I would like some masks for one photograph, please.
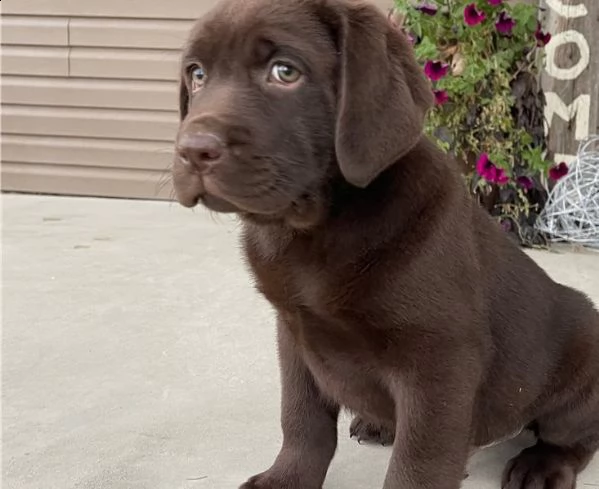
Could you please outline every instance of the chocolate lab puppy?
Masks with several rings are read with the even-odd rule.
[[[348,0],[236,0],[225,1],[200,21],[185,50],[180,87],[181,126],[177,138],[173,175],[178,201],[187,207],[201,203],[213,211],[238,213],[242,222],[245,253],[259,289],[276,309],[282,386],[282,450],[270,469],[246,481],[244,489],[320,489],[336,449],[338,410],[345,407],[358,415],[351,429],[361,438],[395,439],[384,489],[459,489],[471,450],[514,435],[526,427],[535,431],[538,441],[509,463],[501,485],[507,489],[573,489],[578,475],[599,448],[599,315],[584,295],[554,282],[502,232],[493,220],[471,200],[455,163],[422,134],[423,119],[432,102],[431,90],[415,61],[409,41],[374,6]]]

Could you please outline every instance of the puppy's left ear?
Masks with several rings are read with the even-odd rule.
[[[375,7],[369,4],[343,2],[339,20],[338,41],[341,54],[341,62],[338,86],[338,108],[336,134],[336,153],[342,174],[349,183],[359,187],[366,187],[384,170],[394,163],[416,145],[422,136],[424,119],[427,111],[433,104],[432,90],[413,54],[413,48],[403,33],[396,27]]]

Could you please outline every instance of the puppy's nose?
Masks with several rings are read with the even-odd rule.
[[[184,160],[196,166],[201,170],[205,170],[218,163],[222,158],[225,148],[225,146],[221,139],[215,135],[210,133],[183,133],[180,137],[177,144],[177,151]]]

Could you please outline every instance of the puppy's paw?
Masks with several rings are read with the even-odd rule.
[[[275,480],[266,473],[261,474],[251,477],[248,481],[241,485],[239,489],[292,489],[298,487],[292,484],[288,481],[282,480]]]
[[[379,444],[385,446],[389,446],[393,444],[394,438],[394,433],[392,429],[368,421],[360,416],[356,416],[353,420],[350,426],[350,436],[357,439],[358,443],[362,443]]]
[[[239,489],[321,489],[321,486],[310,480],[310,477],[302,478],[284,470],[279,473],[279,471],[268,471],[261,474],[251,477],[248,481],[241,485]]]
[[[576,485],[576,473],[574,468],[568,461],[568,456],[558,448],[537,445],[524,450],[509,462],[503,474],[502,489],[535,489],[539,488],[562,489],[574,489]]]

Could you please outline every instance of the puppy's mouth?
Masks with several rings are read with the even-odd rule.
[[[175,162],[173,176],[173,181],[178,202],[185,207],[192,208],[200,204],[212,211],[220,213],[236,213],[259,223],[266,223],[280,221],[285,221],[294,228],[303,229],[311,227],[321,220],[323,208],[322,202],[313,195],[308,193],[301,195],[294,199],[275,194],[266,191],[261,193],[257,190],[262,186],[259,182],[245,183],[242,187],[251,189],[254,194],[242,196],[227,185],[214,173],[202,173],[190,171],[188,167],[180,162]],[[272,188],[271,185],[264,188]]]
[[[203,206],[212,211],[222,213],[233,213],[248,212],[242,205],[238,204],[229,196],[225,193],[221,191],[220,187],[210,178],[203,178],[197,175],[187,177],[187,183],[183,186],[176,187],[177,201],[185,207],[191,208],[195,207],[201,203]]]
[[[190,171],[182,162],[175,162],[173,176],[173,181],[177,200],[182,206],[190,208],[196,207],[200,203],[210,210],[221,213],[257,214],[266,217],[274,217],[284,213],[290,204],[275,201],[265,204],[266,196],[242,197],[230,189],[213,173],[202,174],[195,171]]]
[[[223,213],[234,213],[242,210],[239,205],[237,205],[229,198],[226,195],[221,189],[215,179],[210,177],[204,177],[202,181],[203,192],[199,194],[199,199],[205,207],[213,211]]]
[[[217,212],[234,212],[238,209],[230,202],[217,195],[211,195],[206,191],[204,179],[198,172],[189,172],[181,162],[174,161],[172,177],[176,200],[183,206],[187,208],[195,208],[200,202],[208,208]]]
[[[204,206],[209,209],[216,212],[223,213],[234,213],[239,212],[239,209],[229,202],[209,194],[204,194],[199,199]]]

